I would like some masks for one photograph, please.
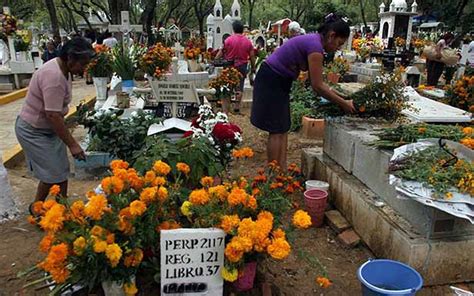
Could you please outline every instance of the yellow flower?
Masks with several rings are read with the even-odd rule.
[[[325,277],[317,277],[316,280],[317,284],[321,287],[323,288],[327,288],[332,285],[332,284],[329,279],[328,279]]]
[[[155,162],[153,166],[153,170],[160,175],[164,176],[168,174],[171,170],[171,167],[167,164],[164,162],[160,160],[159,160]]]
[[[127,267],[131,267],[129,266],[136,267],[140,264],[143,259],[143,251],[139,248],[134,248],[131,252],[126,255],[124,259],[124,265]]]
[[[236,281],[238,277],[238,270],[234,268],[233,268],[229,270],[224,266],[222,269],[221,274],[222,277],[225,281],[232,282]]]
[[[112,177],[107,177],[102,180],[101,185],[102,188],[105,193],[109,195],[110,194],[118,194],[122,192],[124,188],[124,181],[118,177],[116,176],[110,176]]]
[[[100,195],[95,195],[91,196],[84,208],[84,214],[94,220],[100,220],[105,212],[109,210],[107,206],[107,201],[106,196],[98,194]]]
[[[203,187],[209,187],[213,185],[214,181],[213,177],[207,176],[201,178],[200,182]]]
[[[93,248],[94,252],[98,253],[102,253],[106,251],[108,245],[106,241],[98,240],[100,239],[95,239],[94,241]]]
[[[190,209],[190,208],[192,205],[192,203],[188,201],[184,201],[181,207],[180,208],[182,214],[188,217],[192,215],[192,213]]]
[[[155,187],[146,187],[148,188],[144,188],[142,192],[140,194],[140,200],[146,203],[146,204],[150,204],[152,202],[156,199],[157,192],[157,188]]]
[[[157,193],[158,197],[161,202],[165,201],[168,197],[168,191],[166,187],[160,186]]]
[[[193,190],[189,196],[189,201],[194,204],[197,205],[203,205],[209,202],[209,195],[205,189],[201,189],[197,190]]]
[[[302,210],[299,210],[295,212],[295,213],[292,220],[294,226],[301,229],[305,229],[311,226],[312,225],[311,218],[308,213]]]
[[[73,247],[74,253],[80,256],[82,255],[85,248],[87,244],[85,238],[82,236],[81,236],[77,238],[76,239],[73,243]]]
[[[190,173],[190,169],[189,165],[185,164],[187,163],[178,162],[176,165],[177,170],[182,173],[186,175],[188,175]]]
[[[126,295],[127,296],[132,296],[138,293],[138,290],[135,284],[136,283],[125,283],[123,286],[124,291]]]
[[[106,256],[109,260],[109,262],[112,267],[116,267],[118,264],[122,255],[122,251],[119,245],[115,243],[107,246],[105,251],[106,255]]]
[[[224,215],[221,219],[221,223],[219,227],[225,231],[226,233],[230,233],[233,229],[239,225],[240,221],[240,219],[238,215]]]
[[[130,203],[130,212],[132,216],[140,216],[146,211],[147,207],[145,203],[139,200],[136,200]]]
[[[61,229],[62,229],[65,218],[64,214],[65,212],[65,206],[60,204],[56,204],[50,209],[49,209],[39,223],[39,224],[45,231],[49,232],[53,232],[53,233]]]
[[[58,196],[60,192],[60,186],[58,185],[54,185],[50,187],[49,191],[49,195],[54,196]]]
[[[102,237],[104,234],[104,229],[101,227],[97,225],[94,225],[91,230],[90,232],[92,236],[93,235],[98,237]]]
[[[277,238],[272,240],[271,244],[268,246],[267,251],[270,256],[275,259],[281,260],[287,257],[289,254],[291,250],[291,246],[289,244],[285,239],[281,238]]]
[[[453,196],[454,195],[450,192],[447,192],[445,195],[446,199],[451,199]]]

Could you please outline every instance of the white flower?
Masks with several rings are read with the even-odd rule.
[[[130,116],[133,118],[138,116],[138,113],[135,111],[133,111]]]

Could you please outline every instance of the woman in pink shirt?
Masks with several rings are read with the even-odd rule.
[[[15,124],[15,130],[17,138],[25,153],[28,168],[39,181],[35,201],[44,201],[48,194],[50,187],[57,183],[61,189],[60,195],[66,197],[69,171],[69,166],[66,145],[75,159],[85,159],[84,151],[70,133],[65,124],[64,117],[68,112],[68,105],[71,101],[72,75],[83,73],[86,66],[95,53],[90,43],[82,37],[76,37],[66,43],[61,50],[58,57],[47,62],[35,72],[30,82],[25,102]]]

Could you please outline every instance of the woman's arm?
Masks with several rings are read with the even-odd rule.
[[[64,120],[64,118],[60,112],[46,111],[46,116],[51,124],[53,129],[58,136],[69,148],[73,157],[78,159],[85,160],[85,153],[77,142],[72,136],[66,126]]]
[[[313,53],[308,56],[309,74],[312,88],[320,95],[334,103],[338,105],[347,113],[354,113],[355,111],[352,100],[345,100],[330,89],[324,81],[323,78],[323,55],[319,53]]]

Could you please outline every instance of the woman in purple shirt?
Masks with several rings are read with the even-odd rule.
[[[290,91],[293,81],[297,79],[300,71],[308,71],[312,88],[320,95],[337,104],[347,113],[355,112],[352,101],[343,99],[330,89],[323,81],[323,61],[325,52],[333,52],[339,49],[349,37],[350,29],[348,23],[332,14],[326,17],[326,22],[318,29],[318,33],[298,36],[289,40],[279,48],[263,63],[258,72],[255,81],[253,93],[253,101],[251,113],[251,123],[258,128],[269,132],[267,147],[267,157],[269,162],[276,160],[282,169],[286,169],[287,135],[291,125],[290,106]]]

